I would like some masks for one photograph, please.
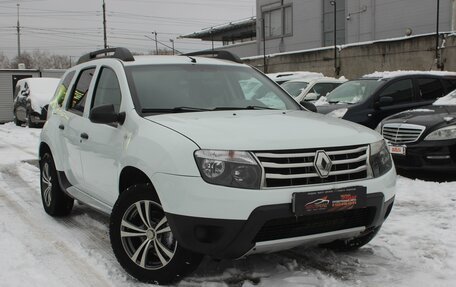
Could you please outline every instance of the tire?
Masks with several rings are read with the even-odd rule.
[[[14,122],[16,126],[22,126],[23,122],[18,120],[17,118],[16,111],[14,113]]]
[[[380,229],[381,227],[379,226],[362,235],[358,237],[346,240],[338,240],[325,244],[320,245],[320,247],[326,248],[331,250],[345,252],[352,251],[356,250],[370,242],[376,235]]]
[[[168,284],[179,280],[196,269],[203,257],[202,255],[183,249],[174,238],[157,195],[150,184],[138,184],[128,188],[121,194],[113,208],[110,221],[110,238],[113,251],[121,266],[131,275],[142,282],[160,284]]]
[[[44,209],[49,215],[57,217],[58,216],[65,216],[70,214],[74,203],[74,200],[63,192],[60,187],[58,180],[57,173],[51,153],[45,153],[40,161],[40,178],[41,196]]]
[[[27,127],[28,126],[30,128],[35,128],[38,126],[35,123],[34,124],[31,118],[31,112],[28,110],[26,114]]]

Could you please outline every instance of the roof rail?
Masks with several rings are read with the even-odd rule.
[[[117,48],[110,48],[99,50],[92,52],[86,54],[80,57],[77,63],[78,64],[79,64],[90,61],[97,58],[115,58],[119,59],[123,61],[133,61],[135,60],[132,54],[127,48],[119,47]],[[109,53],[114,53],[111,55],[106,55]],[[101,55],[104,54],[103,56],[98,56]]]
[[[203,51],[188,53],[182,55],[187,56],[204,56],[209,57],[226,60],[232,61],[238,63],[243,63],[241,59],[236,55],[228,51],[222,50],[215,51],[209,50],[205,51]]]

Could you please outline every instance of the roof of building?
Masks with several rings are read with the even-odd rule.
[[[210,41],[226,41],[239,39],[252,38],[256,36],[256,17],[251,17],[251,18],[239,20],[216,26],[204,29],[202,31],[180,36],[182,38],[188,38],[205,40]]]

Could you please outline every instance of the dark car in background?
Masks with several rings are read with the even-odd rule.
[[[47,115],[47,109],[50,101],[54,95],[60,79],[56,78],[28,78],[19,80],[15,88],[13,107],[14,123],[19,126],[25,123],[28,127],[37,127],[42,125],[45,123]]]
[[[380,123],[376,129],[379,132],[383,135],[387,142],[397,168],[410,170],[443,171],[456,171],[456,90],[446,96],[437,100],[431,105],[420,108],[399,113],[389,117]]]
[[[424,106],[431,104],[438,98],[443,96],[456,88],[456,73],[444,72],[386,72],[367,75],[359,79],[346,82],[335,89],[326,97],[316,102],[318,112],[340,118],[355,122],[374,129],[380,121],[389,116],[399,112]]]

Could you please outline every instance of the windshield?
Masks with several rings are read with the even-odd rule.
[[[441,105],[456,105],[456,90],[453,90],[453,91],[445,96],[438,99],[432,104],[436,106]]]
[[[213,65],[184,64],[180,65],[164,65],[132,66],[126,68],[130,84],[135,89],[132,89],[138,99],[141,111],[145,113],[178,112],[191,112],[212,110],[249,109],[263,109],[296,110],[300,109],[296,102],[266,77],[253,69],[248,67]]]
[[[288,92],[292,97],[296,97],[300,95],[303,90],[308,86],[308,83],[306,82],[286,82],[281,85],[281,86],[284,90]]]
[[[341,103],[354,104],[362,101],[370,97],[373,93],[383,82],[379,80],[375,79],[370,79],[368,80],[355,80],[344,83],[335,89],[328,95],[326,100],[330,103]]]

